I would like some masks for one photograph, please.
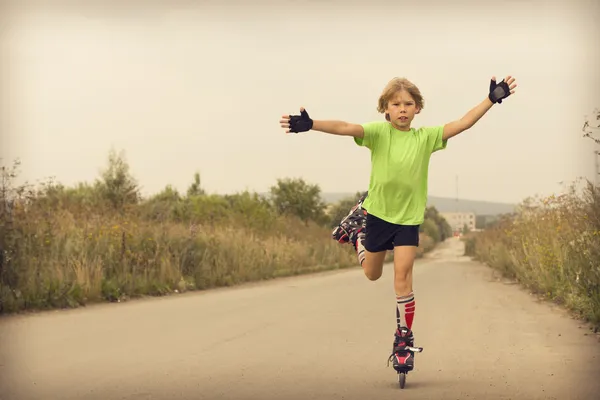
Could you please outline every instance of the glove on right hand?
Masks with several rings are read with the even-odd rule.
[[[300,116],[296,115],[290,116],[289,121],[289,131],[297,133],[309,131],[313,126],[313,120],[309,116],[306,110],[302,110]]]

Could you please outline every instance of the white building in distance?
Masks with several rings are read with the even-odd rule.
[[[475,213],[469,212],[442,212],[441,215],[448,223],[451,227],[454,233],[462,232],[465,225],[466,225],[468,229],[472,231],[475,230],[476,222],[476,217]]]

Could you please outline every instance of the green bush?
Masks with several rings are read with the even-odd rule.
[[[176,291],[195,290],[323,270],[357,266],[356,255],[351,246],[342,246],[331,239],[332,221],[338,222],[342,217],[328,215],[318,187],[297,179],[278,180],[267,197],[248,192],[224,195],[208,194],[200,187],[200,177],[197,172],[185,195],[170,186],[148,198],[143,198],[124,158],[112,151],[107,168],[94,183],[83,183],[69,187],[50,181],[36,187],[27,184],[15,187],[19,162],[11,168],[2,165],[0,179],[0,314],[29,309],[72,307],[100,301],[114,301],[145,295],[163,295]],[[423,233],[419,256],[434,247],[436,241]],[[345,216],[355,200],[337,206]]]
[[[497,222],[495,226],[480,233],[473,234],[467,239],[466,252],[500,271],[506,276],[515,279],[533,291],[567,307],[588,321],[600,326],[600,187],[589,182],[581,192],[577,192],[574,185],[570,192],[561,196],[551,196],[537,200],[529,199],[521,205],[519,212],[512,216],[506,216]]]
[[[170,292],[230,285],[248,281],[336,268],[356,266],[356,256],[349,246],[342,246],[331,239],[329,225],[318,212],[298,216],[288,210],[279,212],[273,202],[254,193],[245,192],[220,196],[206,193],[199,186],[199,173],[185,196],[168,186],[161,192],[147,199],[142,199],[122,157],[110,152],[109,166],[98,181],[91,184],[80,184],[69,188],[51,181],[36,187],[30,185],[14,186],[19,163],[12,168],[2,166],[0,188],[0,256],[0,313],[12,312],[21,310],[76,306],[97,301],[112,301],[144,295],[162,295]],[[292,189],[287,195],[300,197],[306,193],[294,194]],[[309,185],[296,182],[300,189]]]

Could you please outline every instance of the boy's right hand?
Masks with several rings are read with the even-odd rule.
[[[493,76],[490,82],[489,92],[492,93],[496,87],[497,85],[495,76],[494,78]],[[502,99],[500,99],[497,101],[500,105],[502,103]]]
[[[313,126],[313,120],[309,116],[305,109],[302,106],[300,109],[300,115],[284,115],[280,121],[281,127],[286,129],[286,133],[292,132],[296,133],[309,131]]]

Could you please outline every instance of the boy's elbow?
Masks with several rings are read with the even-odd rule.
[[[364,136],[364,130],[362,126],[357,124],[355,124],[347,123],[344,130],[344,135],[351,136],[357,138],[363,138]]]
[[[462,131],[463,131],[470,129],[475,123],[477,121],[471,118],[461,118],[463,119],[459,120],[458,128]]]
[[[443,134],[442,136],[443,140],[447,140],[461,133],[469,128],[468,124],[463,120],[457,120],[452,122],[445,125],[443,129]]]

